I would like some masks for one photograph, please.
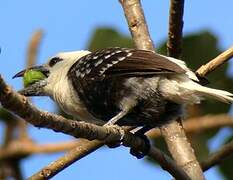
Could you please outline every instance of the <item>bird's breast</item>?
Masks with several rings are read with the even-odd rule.
[[[102,124],[100,121],[90,114],[86,107],[79,98],[79,97],[76,92],[68,81],[67,79],[67,81],[63,81],[63,83],[59,83],[54,86],[53,94],[53,98],[58,104],[61,109],[66,113],[72,116],[76,119],[84,121],[91,122],[97,124]]]

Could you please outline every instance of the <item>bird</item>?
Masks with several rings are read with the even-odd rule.
[[[203,86],[199,77],[193,71],[189,69],[184,61],[170,57],[165,56],[152,51],[127,48],[114,47],[99,50],[92,52],[85,50],[59,53],[49,59],[47,63],[29,68],[31,70],[36,70],[42,72],[46,77],[35,82],[19,91],[22,94],[26,96],[48,96],[58,103],[61,109],[79,120],[85,121],[99,125],[110,124],[116,124],[120,126],[142,127],[140,133],[144,134],[149,129],[160,126],[183,115],[185,105],[199,104],[203,98],[208,97],[227,103],[233,102],[233,94],[226,91],[211,88]],[[22,77],[28,69],[25,69],[16,74],[13,78]]]

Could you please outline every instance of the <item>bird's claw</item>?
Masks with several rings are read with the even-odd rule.
[[[137,159],[141,159],[142,158],[149,153],[150,147],[151,147],[150,142],[146,135],[142,134],[138,134],[136,131],[135,135],[143,139],[145,143],[145,149],[144,147],[143,151],[139,151],[132,148],[130,150],[130,154],[131,154],[137,158]]]

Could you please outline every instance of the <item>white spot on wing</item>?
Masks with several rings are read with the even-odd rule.
[[[132,54],[132,52],[131,52],[127,54],[127,57],[130,57]]]
[[[111,55],[112,56],[116,54],[116,52],[112,52]]]
[[[107,70],[104,66],[100,72],[101,75]]]
[[[88,67],[85,72],[87,74],[89,74],[91,71],[90,67],[89,69]]]
[[[75,72],[77,77],[79,77],[80,76],[80,72],[78,70]]]
[[[96,67],[102,63],[103,61],[103,59],[99,59],[95,64],[95,68]]]
[[[90,64],[91,63],[87,63],[86,66],[86,68],[89,68]]]
[[[110,54],[105,56],[104,55],[105,59],[107,59],[111,57],[111,55]]]
[[[121,61],[125,59],[127,57],[119,57],[118,60]]]
[[[107,64],[107,68],[109,68],[113,66],[113,64]]]
[[[82,78],[86,75],[83,73],[81,73],[80,76]]]
[[[81,67],[81,72],[85,71],[85,67]]]
[[[112,63],[113,65],[118,63],[120,61],[116,60],[114,61],[112,61]]]

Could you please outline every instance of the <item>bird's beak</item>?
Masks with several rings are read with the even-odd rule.
[[[39,80],[39,79],[28,86],[18,91],[21,94],[27,96],[42,96],[47,95],[44,92],[43,87],[47,85],[47,83],[46,79],[47,78]],[[25,73],[29,70],[34,70],[39,71],[45,75],[45,77],[48,77],[49,75],[49,70],[45,67],[47,66],[34,66],[21,71],[14,75],[13,78],[22,77],[23,77]]]
[[[23,70],[19,72],[12,77],[13,79],[19,77],[23,77],[26,71],[31,70],[36,70],[42,72],[47,78],[49,74],[49,71],[46,67],[41,65],[42,66],[34,66]]]

